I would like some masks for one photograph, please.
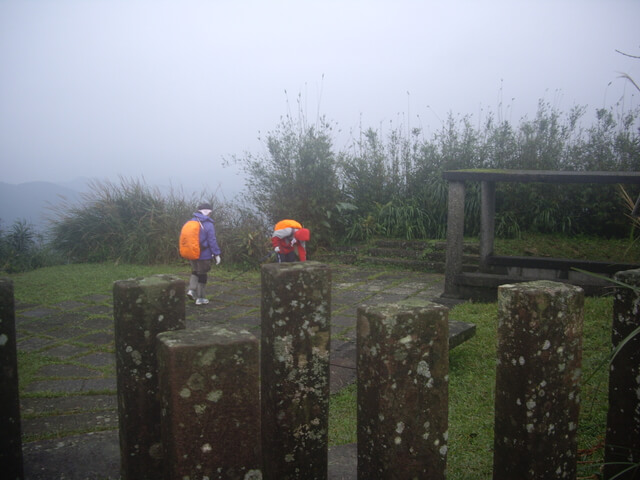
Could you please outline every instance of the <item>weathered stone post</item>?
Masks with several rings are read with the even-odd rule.
[[[331,298],[331,272],[327,266],[316,262],[294,262],[296,263],[268,264],[262,267],[261,332],[262,446],[264,463],[263,476],[268,480],[305,479],[326,479],[328,471],[328,433],[329,365]]]
[[[455,283],[455,276],[462,273],[463,255],[464,217],[465,191],[465,183],[462,181],[449,181],[448,190],[448,205],[447,228],[446,254],[445,273],[445,284],[443,296],[457,297],[458,293],[458,289]]]
[[[262,478],[261,467],[259,356],[259,340],[248,331],[231,327],[211,326],[197,329],[160,333],[158,337],[158,356],[162,405],[162,436],[166,479],[202,478],[258,480]]]
[[[498,332],[494,443],[494,480],[574,479],[577,472],[577,427],[579,414],[584,292],[581,288],[553,281],[534,281],[513,285],[503,285],[498,288]]]
[[[21,433],[21,425],[19,401],[19,393],[16,338],[15,309],[13,283],[11,279],[5,278],[0,278],[0,412],[0,451],[0,464],[4,478],[19,479],[24,478]]]
[[[611,363],[609,377],[609,406],[607,423],[604,478],[609,479],[640,461],[640,334],[636,334],[621,348]],[[616,347],[640,326],[640,291],[619,286],[616,290],[613,309],[612,346]],[[637,289],[640,285],[640,268],[617,273],[614,279]],[[640,474],[637,467],[615,478],[623,480],[640,478]]]
[[[393,304],[358,308],[357,324],[358,420],[358,479],[445,479],[448,443],[448,308],[427,301],[424,307],[412,307]]]
[[[121,475],[123,480],[160,479],[164,474],[162,456],[161,433],[161,406],[159,396],[156,348],[156,337],[158,333],[185,328],[185,300],[184,281],[177,277],[166,275],[157,275],[152,277],[123,280],[114,283],[114,319],[120,442],[121,462]]]

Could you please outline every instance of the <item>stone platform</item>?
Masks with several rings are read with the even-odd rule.
[[[22,387],[30,396],[21,399],[21,407],[25,479],[29,480],[44,479],[119,479],[118,415],[117,411],[112,296],[94,295],[81,300],[46,306],[16,304],[18,351],[40,352],[48,362],[40,367],[32,381]],[[364,304],[443,302],[444,275],[440,274],[384,270],[372,267],[332,264],[332,299],[331,394],[355,381],[355,348],[357,307]],[[201,308],[187,301],[187,328],[216,324],[233,324],[247,328],[256,335],[260,335],[260,278],[254,274],[241,275],[232,280],[216,279],[214,271],[208,286],[210,304]],[[329,448],[329,479],[356,479],[356,445],[343,445]],[[475,325],[450,321],[450,348],[455,347],[475,334]],[[50,439],[30,441],[45,436]]]

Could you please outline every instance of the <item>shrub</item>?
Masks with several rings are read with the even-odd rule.
[[[26,220],[16,220],[8,232],[0,230],[0,270],[9,273],[23,272],[50,265],[62,263],[62,258],[48,246],[44,242],[43,235],[37,234],[32,225],[28,224]]]
[[[204,199],[211,201],[216,212],[224,210],[209,197],[185,199],[174,191],[164,197],[157,188],[150,188],[143,181],[121,178],[119,184],[94,182],[90,193],[83,194],[81,205],[62,204],[55,208],[51,241],[53,247],[62,252],[70,262],[96,262],[108,260],[130,263],[147,264],[175,262],[178,258],[177,243],[181,226],[190,216],[198,202]]]
[[[495,122],[491,113],[484,123],[474,127],[470,116],[456,117],[449,115],[440,129],[429,139],[422,139],[416,129],[403,138],[401,128],[394,128],[384,141],[378,131],[365,130],[350,150],[340,155],[341,175],[347,200],[358,208],[347,237],[353,239],[367,235],[371,231],[402,237],[424,234],[432,238],[442,238],[446,233],[447,199],[447,183],[442,178],[442,171],[457,169],[505,169],[595,171],[640,171],[640,131],[636,129],[640,116],[640,108],[617,115],[611,110],[597,109],[594,124],[588,128],[581,127],[586,108],[576,106],[565,115],[541,100],[534,119],[523,118],[517,127],[505,122]],[[624,207],[613,185],[580,185],[512,184],[499,183],[496,192],[497,235],[516,236],[526,232],[581,234],[620,238],[629,235],[630,223],[624,218]],[[476,182],[467,185],[465,209],[465,235],[474,236],[479,232],[480,189]],[[419,223],[407,228],[390,227],[390,223],[400,215],[406,219],[413,217]],[[629,186],[629,194],[635,198],[640,192],[638,186]],[[418,209],[420,214],[410,215],[409,207]],[[370,226],[371,217],[380,223]],[[381,204],[386,212],[380,217]]]
[[[53,219],[51,245],[62,253],[68,262],[95,262],[110,261],[139,264],[153,264],[185,262],[178,254],[178,239],[182,226],[191,216],[200,202],[206,201],[212,204],[217,239],[226,263],[238,262],[252,264],[270,250],[269,239],[269,229],[263,219],[245,207],[220,201],[207,191],[185,197],[183,192],[173,190],[166,194],[148,186],[141,180],[120,178],[120,184],[94,182],[91,193],[84,194],[81,205],[62,204],[54,209],[57,217]]]
[[[308,124],[303,114],[299,111],[299,118],[295,121],[290,115],[283,118],[277,128],[268,134],[266,140],[267,154],[258,156],[248,153],[242,157],[233,157],[233,161],[241,166],[246,175],[247,198],[267,220],[273,224],[282,219],[291,218],[300,222],[312,232],[313,245],[330,245],[335,237],[329,220],[341,198],[339,189],[335,158],[332,147],[331,126],[324,118],[319,118],[315,125]]]

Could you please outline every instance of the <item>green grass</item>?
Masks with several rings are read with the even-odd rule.
[[[148,266],[144,265],[118,264],[110,262],[103,263],[72,264],[47,267],[27,272],[10,275],[13,280],[15,300],[23,303],[43,305],[51,305],[64,301],[83,299],[92,295],[112,295],[113,283],[119,280],[160,274],[189,275],[190,267],[186,262],[177,264]],[[246,272],[227,266],[216,267],[211,271],[210,276],[226,279],[245,278],[254,278],[258,275],[257,271],[251,270]]]
[[[11,275],[14,283],[14,293],[16,301],[29,304],[48,305],[55,304],[63,301],[78,300],[90,295],[112,295],[113,282],[120,280],[157,274],[170,274],[187,273],[190,269],[185,265],[169,265],[147,266],[107,263],[93,263],[91,264],[70,264],[43,268],[19,274]]]
[[[356,420],[357,411],[356,394],[356,383],[346,387],[339,392],[333,395],[330,400],[329,419],[329,445],[342,445],[356,442],[356,429],[357,425]]]
[[[550,235],[523,233],[520,239],[495,239],[494,246],[496,254],[514,256],[543,256],[583,260],[614,261],[622,263],[635,263],[640,264],[640,242],[633,242],[627,239],[605,239],[583,236],[569,237],[560,234]]]

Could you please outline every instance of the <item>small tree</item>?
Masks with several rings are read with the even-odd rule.
[[[288,115],[281,120],[278,127],[266,136],[267,153],[262,155],[246,153],[244,157],[233,157],[233,161],[241,166],[246,175],[247,198],[272,223],[287,218],[295,219],[311,230],[313,243],[317,245],[328,245],[332,242],[331,219],[340,200],[340,194],[335,156],[332,149],[331,125],[321,116],[315,125],[309,125],[302,114],[296,121]]]
[[[7,231],[0,230],[0,271],[11,273],[27,271],[47,265],[55,264],[60,260],[57,255],[44,245],[42,235],[36,232],[33,226],[23,219],[15,220],[11,228]]]

